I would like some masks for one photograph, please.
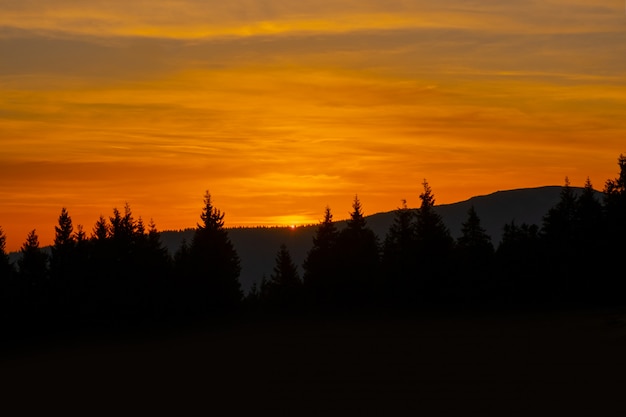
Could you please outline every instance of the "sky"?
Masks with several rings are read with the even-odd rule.
[[[154,221],[160,230],[194,227],[199,220],[205,189],[211,193],[215,206],[225,213],[226,226],[295,225],[319,223],[328,205],[337,219],[348,218],[354,196],[358,195],[366,214],[394,210],[405,198],[410,207],[417,207],[425,178],[433,190],[437,204],[450,203],[500,190],[563,184],[566,175],[573,186],[582,186],[588,176],[597,190],[617,174],[617,157],[626,151],[626,4],[620,0],[438,0],[226,0],[91,0],[0,0],[0,224],[7,237],[7,250],[18,250],[30,230],[36,229],[42,245],[51,244],[61,207],[67,207],[75,226],[81,223],[89,235],[98,217],[129,203],[135,217]]]

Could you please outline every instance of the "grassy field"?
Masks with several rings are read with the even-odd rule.
[[[242,320],[228,324],[199,326],[185,330],[84,336],[72,339],[64,338],[25,350],[13,348],[5,351],[2,360],[2,377],[7,387],[3,392],[5,406],[12,402],[26,411],[59,409],[88,415],[100,412],[108,414],[220,415],[258,413],[290,416],[311,415],[520,415],[586,415],[591,416],[626,415],[626,315],[619,310],[540,313],[474,314],[423,314],[410,317],[346,316],[322,319]]]

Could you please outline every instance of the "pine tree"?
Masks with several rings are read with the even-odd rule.
[[[12,315],[19,313],[16,305],[20,303],[18,292],[15,287],[15,284],[13,266],[10,262],[6,249],[6,236],[1,226],[0,229],[0,322],[8,323]]]
[[[11,277],[13,269],[6,251],[6,236],[1,226],[0,229],[0,289],[2,289],[5,281]]]
[[[300,280],[296,265],[293,262],[290,254],[285,244],[282,244],[276,256],[276,261],[274,269],[266,288],[265,301],[270,307],[280,310],[290,310],[292,311],[301,305],[302,283]]]
[[[28,233],[27,238],[20,250],[22,256],[18,263],[20,271],[20,276],[29,280],[34,285],[41,285],[47,274],[47,255],[40,249],[38,237],[34,228],[32,231]]]
[[[613,247],[618,248],[622,248],[626,247],[626,243],[624,243],[624,237],[626,234],[626,155],[620,155],[618,162],[620,170],[618,177],[611,180],[607,180],[604,188],[605,200],[605,208],[608,222],[609,238]]]
[[[333,288],[337,281],[338,270],[337,259],[337,246],[338,232],[333,219],[330,208],[326,207],[323,220],[319,225],[313,238],[313,246],[309,251],[303,264],[304,274],[303,278],[305,289],[312,299],[312,302],[317,305],[327,305]]]
[[[213,206],[210,193],[206,191],[204,198],[204,205],[201,216],[202,222],[198,224],[190,247],[189,256],[191,268],[191,283],[199,297],[195,300],[200,311],[209,312],[232,310],[238,306],[242,298],[241,286],[239,281],[240,267],[240,260],[224,226],[224,214]]]
[[[383,247],[382,262],[383,272],[387,280],[387,285],[392,301],[396,302],[405,298],[411,292],[409,288],[417,272],[417,265],[415,261],[416,244],[415,223],[415,213],[407,207],[406,200],[402,200],[402,206],[395,211],[394,220],[386,236]]]
[[[18,261],[19,271],[19,277],[22,285],[25,289],[25,293],[31,314],[38,314],[46,308],[49,300],[49,289],[47,277],[48,269],[48,257],[39,246],[38,236],[35,229],[27,234],[27,239],[20,249],[21,257]]]
[[[576,239],[578,200],[572,189],[568,178],[566,176],[564,185],[561,190],[559,203],[552,207],[544,217],[541,232],[544,254],[544,260],[545,264],[542,272],[547,277],[545,290],[556,300],[566,298],[570,300],[577,285],[578,270],[575,264],[578,255],[577,251],[578,247]]]
[[[450,258],[454,243],[449,231],[441,217],[434,209],[435,199],[428,183],[425,179],[422,183],[424,190],[420,195],[421,205],[417,213],[416,230],[416,255],[419,271],[417,290],[423,293],[419,296],[424,297],[442,295],[448,285],[445,281],[450,274]]]
[[[457,280],[456,284],[460,297],[466,300],[474,300],[478,297],[485,296],[489,289],[491,277],[491,273],[490,269],[493,263],[494,249],[491,238],[486,231],[481,225],[480,219],[474,207],[472,205],[468,211],[466,221],[462,224],[461,235],[458,240],[455,249],[457,268]]]
[[[363,305],[372,304],[374,292],[380,269],[380,250],[377,236],[367,225],[358,196],[355,196],[352,206],[353,210],[345,228],[339,233],[337,249],[338,256],[338,283],[335,287],[339,303],[345,303],[347,307],[351,304]]]
[[[55,226],[55,236],[52,251],[51,262],[50,266],[52,275],[55,280],[64,280],[71,273],[70,269],[76,242],[71,218],[66,208],[62,208],[61,213],[58,219],[58,226]]]
[[[577,204],[577,199],[570,185],[569,179],[566,176],[564,185],[561,190],[559,202],[548,211],[547,215],[543,217],[542,233],[543,237],[552,244],[559,246],[565,245],[572,241],[575,227]]]
[[[519,226],[512,221],[504,226],[502,239],[496,252],[496,260],[499,269],[498,273],[502,278],[503,290],[507,291],[507,295],[517,302],[531,304],[540,301],[546,293],[545,282],[542,278],[541,272],[543,263],[541,257],[541,250],[539,230],[537,225],[530,225],[523,223]]]
[[[58,226],[55,226],[55,234],[54,243],[51,249],[50,268],[50,272],[52,280],[51,284],[52,288],[54,301],[57,309],[68,314],[73,307],[69,305],[73,301],[71,296],[72,286],[76,285],[74,277],[78,273],[75,263],[75,250],[76,242],[71,218],[66,208],[63,207],[58,219]]]
[[[101,214],[93,229],[92,235],[92,239],[99,242],[103,242],[109,237],[110,233],[110,229],[105,217]]]
[[[607,247],[603,257],[616,261],[623,259],[626,251],[626,155],[620,154],[618,161],[620,171],[617,177],[606,181],[604,191],[604,204],[606,220],[606,239]],[[607,265],[601,273],[608,275],[609,279],[608,285],[606,289],[606,301],[610,303],[623,303],[626,290],[626,278],[623,273],[617,275],[614,268]]]

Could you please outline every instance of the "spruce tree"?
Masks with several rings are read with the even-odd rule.
[[[566,176],[564,185],[561,190],[559,203],[552,207],[544,217],[541,232],[544,253],[542,273],[546,278],[544,291],[551,295],[554,301],[572,298],[577,286],[579,272],[576,264],[578,244],[576,238],[578,200],[572,189],[568,178]]]
[[[293,310],[301,305],[302,285],[297,269],[285,244],[282,244],[276,256],[274,269],[267,284],[264,302],[268,304],[270,308],[275,308],[281,310]]]
[[[0,229],[0,322],[4,322],[5,320],[9,320],[12,315],[18,313],[16,306],[21,300],[18,299],[18,293],[15,287],[15,281],[13,278],[13,266],[10,262],[6,249],[6,236],[1,226]]]
[[[206,191],[204,196],[201,222],[197,226],[189,251],[189,256],[191,271],[190,284],[199,297],[193,296],[197,309],[201,312],[211,312],[231,310],[238,306],[242,298],[241,286],[239,281],[240,269],[240,260],[224,226],[224,213],[213,206],[210,193]]]
[[[39,240],[35,229],[34,229],[28,233],[26,240],[20,249],[21,257],[18,262],[20,275],[23,279],[27,279],[33,286],[41,285],[46,278],[47,274],[47,267],[48,259],[47,255],[43,252],[39,246]]]
[[[18,261],[20,282],[24,290],[29,308],[33,314],[37,314],[46,308],[49,300],[48,269],[48,257],[39,246],[38,236],[35,229],[28,233],[27,238],[20,250],[21,257]]]
[[[76,284],[74,277],[77,273],[75,262],[75,250],[76,242],[71,218],[66,208],[63,207],[58,219],[58,226],[55,226],[55,234],[54,243],[51,249],[50,267],[50,271],[55,302],[57,303],[57,309],[63,310],[65,313],[69,313],[71,300],[71,287]]]
[[[604,256],[616,261],[623,259],[626,251],[626,155],[621,154],[618,159],[618,163],[620,171],[617,177],[606,181],[604,192],[605,197],[604,202],[606,221],[606,237],[607,247]],[[607,274],[610,278],[606,291],[607,293],[606,301],[612,303],[623,303],[626,290],[626,278],[623,273],[615,273],[615,269],[611,267],[607,267],[600,273]]]
[[[337,255],[337,247],[338,231],[334,222],[330,207],[326,207],[323,220],[319,225],[313,238],[313,246],[309,251],[303,264],[304,274],[303,279],[306,292],[311,297],[311,301],[317,305],[325,305],[329,303],[331,294],[333,287],[336,283],[338,274]]]
[[[55,226],[55,234],[54,243],[52,247],[50,264],[52,277],[56,280],[65,280],[71,272],[70,270],[76,243],[72,221],[66,208],[62,208],[61,213],[58,219],[58,226]]]
[[[6,236],[1,226],[0,229],[0,289],[4,288],[4,282],[10,278],[12,274],[12,269],[13,269],[6,251]]]
[[[454,242],[440,215],[435,210],[435,198],[428,183],[425,179],[422,183],[424,190],[420,195],[421,204],[417,214],[416,229],[416,256],[419,270],[418,283],[417,287],[421,297],[426,298],[443,295],[448,285],[446,281],[450,274],[450,258]]]
[[[347,307],[351,305],[367,305],[373,302],[375,286],[380,284],[378,280],[380,271],[380,250],[377,236],[367,225],[358,196],[355,196],[352,206],[353,210],[345,228],[339,233],[337,249],[338,255],[338,283],[335,287],[339,303],[345,303]]]
[[[542,268],[541,249],[539,229],[537,225],[523,223],[519,225],[512,221],[504,225],[502,238],[496,253],[496,260],[498,268],[498,273],[501,277],[501,288],[512,301],[524,304],[533,304],[544,300],[548,292],[545,286],[545,282],[542,278]]]
[[[456,284],[459,294],[462,299],[475,301],[477,297],[481,297],[485,295],[489,289],[494,253],[494,248],[490,237],[481,225],[480,219],[474,207],[472,205],[468,211],[466,221],[462,224],[461,231],[461,235],[457,241],[455,249],[457,270],[456,275],[457,279]]]
[[[406,200],[402,200],[402,206],[397,209],[394,214],[394,220],[387,234],[383,245],[382,264],[383,273],[386,279],[386,286],[389,291],[392,301],[396,302],[401,299],[405,299],[410,292],[410,286],[417,272],[417,265],[415,261],[416,244],[415,223],[415,215],[414,211],[408,208]]]

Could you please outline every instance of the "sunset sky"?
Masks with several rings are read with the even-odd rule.
[[[193,227],[199,220],[204,190],[211,191],[215,205],[226,213],[226,226],[316,224],[329,204],[336,219],[347,218],[354,195],[358,193],[366,214],[396,209],[404,198],[412,208],[418,206],[422,180],[427,178],[439,205],[505,189],[562,184],[566,175],[576,187],[589,177],[598,190],[617,173],[617,157],[626,151],[626,12],[623,0],[441,0],[227,0],[91,0],[0,0],[0,224],[7,236],[7,250],[17,250],[34,227],[43,246],[52,243],[54,227],[62,207],[90,233],[97,218],[129,203],[134,213],[162,230]]]

